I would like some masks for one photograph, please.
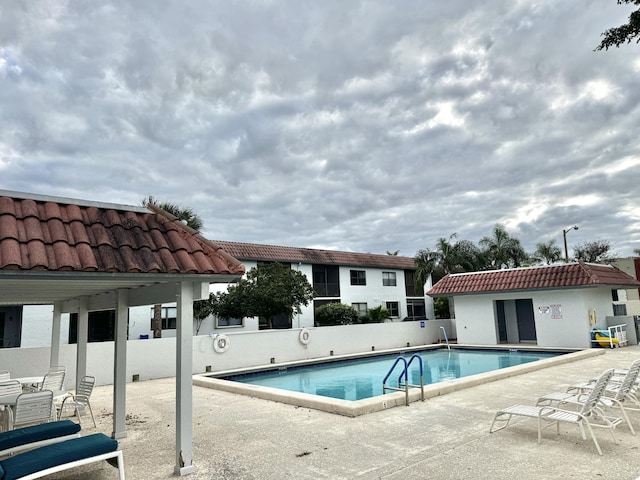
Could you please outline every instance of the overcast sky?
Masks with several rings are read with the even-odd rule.
[[[352,0],[197,0],[47,1],[32,0],[0,3],[0,189],[135,205],[148,195],[194,209],[204,220],[203,234],[212,239],[376,253],[398,250],[407,257],[453,234],[476,243],[499,222],[531,252],[537,243],[555,239],[562,248],[562,229],[577,224],[580,230],[567,233],[569,247],[588,241],[609,240],[618,256],[627,256],[640,246],[640,46],[634,43],[606,52],[594,52],[605,29],[625,23],[634,7],[617,5],[615,0],[445,0]]]

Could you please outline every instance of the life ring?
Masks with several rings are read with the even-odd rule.
[[[223,353],[227,351],[229,347],[230,342],[228,336],[227,336],[223,334],[218,334],[214,339],[214,346],[213,344],[214,350],[218,353]]]
[[[308,329],[304,328],[299,332],[299,340],[303,345],[307,345],[310,341],[310,332]]]

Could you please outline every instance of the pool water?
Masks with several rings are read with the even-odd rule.
[[[265,372],[228,376],[223,379],[244,383],[347,400],[358,400],[383,394],[382,387],[383,379],[399,355],[383,355],[364,359],[346,360],[305,366],[283,367]],[[556,352],[536,352],[485,350],[429,350],[404,354],[407,362],[413,353],[418,354],[423,360],[424,385],[427,385],[531,362],[560,355]],[[420,381],[419,361],[414,360],[409,368],[409,384],[419,385]],[[402,372],[402,361],[387,380],[387,385],[397,386],[398,379]]]

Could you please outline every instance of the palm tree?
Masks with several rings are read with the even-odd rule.
[[[423,249],[418,251],[415,258],[416,269],[415,276],[415,284],[417,288],[422,288],[430,276],[431,276],[434,283],[446,275],[452,273],[458,273],[481,270],[484,263],[482,254],[478,248],[471,242],[467,240],[463,240],[453,243],[452,240],[456,238],[458,234],[454,233],[447,238],[439,238],[437,242],[435,250]]]
[[[535,261],[544,261],[548,265],[560,261],[562,258],[562,252],[560,248],[556,245],[556,240],[551,240],[545,243],[536,243],[536,250],[534,254]]]
[[[497,223],[492,230],[492,236],[483,237],[479,242],[488,258],[490,268],[497,269],[521,266],[529,258],[521,245],[518,239],[510,236],[503,225]]]
[[[185,224],[197,233],[199,233],[203,226],[203,221],[191,208],[183,208],[172,202],[160,202],[151,195],[142,200],[142,205],[146,207],[152,205],[169,213]],[[153,323],[153,338],[162,338],[162,304],[154,304]]]

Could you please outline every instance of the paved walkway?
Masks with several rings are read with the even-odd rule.
[[[536,421],[518,418],[506,429],[492,434],[488,433],[495,411],[513,403],[533,403],[538,395],[564,388],[569,384],[589,378],[611,367],[624,368],[640,356],[640,347],[635,346],[606,351],[606,354],[492,382],[413,404],[354,418],[350,418],[194,386],[194,462],[198,471],[187,478],[192,480],[213,479],[273,480],[360,479],[408,480],[439,479],[515,479],[519,480],[570,479],[632,480],[640,476],[640,412],[630,413],[639,435],[635,438],[623,424],[616,430],[617,446],[605,431],[595,431],[605,455],[599,456],[591,440],[582,440],[576,426],[562,425],[560,436],[555,436],[555,427],[545,431],[542,444],[536,444]],[[127,385],[128,438],[121,440],[128,480],[174,478],[175,450],[175,379],[162,379]],[[92,402],[98,418],[98,431],[111,434],[112,386],[96,388]],[[117,471],[110,467],[87,466],[71,472],[53,475],[51,479],[117,479]],[[93,427],[85,427],[87,433],[94,431]]]

